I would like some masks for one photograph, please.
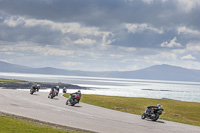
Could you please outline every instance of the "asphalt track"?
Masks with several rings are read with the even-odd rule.
[[[75,107],[65,105],[66,99],[59,94],[59,96],[49,100],[47,92],[39,92],[32,95],[29,94],[29,91],[23,91],[7,89],[0,89],[0,111],[29,118],[61,125],[68,126],[85,130],[88,130],[96,132],[109,133],[144,133],[148,132],[155,133],[200,133],[200,127],[177,123],[163,120],[159,119],[158,121],[154,122],[147,120],[142,120],[140,116],[107,109],[103,108],[82,103],[77,104]]]

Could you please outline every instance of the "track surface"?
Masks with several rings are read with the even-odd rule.
[[[156,123],[149,120],[142,120],[140,116],[116,111],[103,108],[82,103],[78,104],[74,107],[65,105],[66,99],[59,94],[59,96],[52,99],[47,98],[49,93],[45,92],[39,92],[32,95],[29,94],[29,91],[24,91],[5,89],[0,89],[0,111],[7,113],[13,114],[43,121],[76,128],[97,132],[108,133],[144,133],[148,132],[159,133],[200,133],[200,127],[177,123],[163,120],[159,119]]]

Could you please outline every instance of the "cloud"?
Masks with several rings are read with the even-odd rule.
[[[155,0],[143,0],[144,3],[150,4]]]
[[[131,52],[135,52],[137,49],[133,47],[119,47],[121,46],[118,47],[119,51]]]
[[[131,66],[126,66],[125,68],[121,68],[117,71],[131,71],[138,70],[140,68],[136,65],[129,65]]]
[[[48,45],[44,46],[40,46],[36,44],[33,44],[29,42],[22,42],[18,44],[6,45],[0,45],[0,49],[1,47],[2,51],[6,51],[14,53],[12,54],[20,53],[24,53],[23,55],[25,56],[33,54],[36,55],[53,56],[60,56],[73,55],[74,53],[75,52],[71,50],[67,50],[56,48],[53,47]]]
[[[199,8],[200,6],[200,1],[198,0],[177,0],[178,4],[177,5],[180,9],[188,13],[189,12],[193,9],[195,8]]]
[[[60,56],[73,55],[74,53],[74,51],[68,50],[64,50],[56,48],[50,47],[51,46],[46,46],[44,47],[37,47],[32,50],[35,52],[39,52],[39,53],[44,55],[47,56]]]
[[[125,24],[126,28],[127,28],[128,32],[133,33],[139,32],[140,33],[146,31],[144,30],[148,30],[161,34],[163,33],[163,30],[155,28],[145,23],[141,24],[132,24],[128,23],[130,24]]]
[[[3,23],[11,27],[15,27],[20,26],[27,28],[38,27],[38,26],[43,27],[47,27],[54,31],[59,31],[63,33],[63,34],[68,33],[75,34],[79,34],[81,36],[93,35],[96,36],[101,36],[109,34],[109,32],[100,32],[97,27],[85,27],[80,24],[75,22],[71,23],[61,23],[48,20],[29,19],[23,18],[25,17],[12,16],[7,19],[5,19]]]
[[[172,51],[165,52],[167,51],[163,51],[155,55],[153,55],[150,57],[157,58],[159,60],[169,60],[167,61],[172,60],[176,60],[177,58],[177,54],[170,52]]]
[[[86,46],[92,46],[95,42],[96,44],[96,40],[94,40],[86,38],[82,38],[82,39],[75,40],[74,43],[76,44],[80,44]]]
[[[199,37],[200,35],[200,31],[196,30],[192,30],[192,29],[185,27],[187,26],[181,26],[183,27],[179,27],[177,28],[178,34],[184,34],[192,36],[196,36]]]
[[[182,45],[181,44],[176,42],[177,40],[177,38],[175,37],[169,42],[165,42],[161,43],[160,47],[161,46],[162,47],[166,47],[170,48],[175,47],[182,47]]]
[[[80,66],[84,64],[85,63],[77,62],[62,62],[61,64],[68,67],[69,66]]]
[[[8,19],[4,20],[4,22],[3,23],[11,27],[15,27],[19,25],[24,23],[24,19],[21,17],[11,17]]]
[[[113,58],[122,58],[123,56],[124,55],[115,54],[111,54],[110,57]]]
[[[187,59],[185,60],[193,59],[191,60],[197,59],[195,57],[190,54],[188,54],[186,55],[181,57],[181,59]]]
[[[200,51],[200,43],[198,42],[189,42],[186,47],[186,50],[191,51]]]
[[[157,0],[143,0],[144,3],[151,4]],[[164,3],[169,0],[160,0]]]
[[[108,31],[100,31],[98,27],[88,27],[75,22],[67,23],[56,22],[49,20],[45,20],[31,19],[23,17],[15,16],[10,16],[5,18],[0,26],[3,27],[0,33],[0,39],[19,42],[28,40],[34,43],[40,44],[43,45],[69,45],[78,44],[91,46],[92,44],[96,44],[104,47],[116,40],[114,39],[113,38],[114,34],[112,32]],[[20,32],[17,35],[16,32]],[[11,39],[10,36],[14,36]],[[94,38],[95,39],[90,39],[90,38]]]

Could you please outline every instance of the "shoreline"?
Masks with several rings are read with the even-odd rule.
[[[41,88],[39,89],[46,89],[51,88],[58,85],[61,88],[59,89],[66,87],[68,89],[82,89],[87,90],[91,89],[87,87],[83,87],[76,85],[64,83],[59,82],[59,83],[42,82],[28,81],[22,80],[8,79],[0,78],[0,89],[30,89],[32,85],[36,84],[40,84]]]
[[[164,99],[176,101],[192,102],[199,103],[200,101],[195,99],[190,98],[188,99],[172,97],[164,95],[162,95],[158,97],[154,97],[153,95],[144,97],[145,96],[137,95],[127,95],[127,93],[126,92],[121,94],[115,93],[114,94],[113,88],[109,89],[106,88],[104,89],[106,90],[101,90],[105,88],[94,87],[80,84],[75,85],[71,84],[66,83],[68,82],[60,83],[62,82],[57,82],[57,83],[49,81],[45,82],[46,81],[39,82],[32,80],[29,81],[12,79],[3,79],[6,80],[2,85],[2,79],[4,78],[0,78],[0,88],[3,87],[2,89],[19,89],[21,90],[26,89],[30,89],[33,83],[39,83],[41,86],[41,90],[46,89],[52,88],[54,86],[59,85],[61,90],[63,87],[67,87],[65,88],[71,90],[77,89],[78,90],[83,90],[83,94],[93,94],[111,96],[130,97],[148,98],[159,99]],[[166,92],[175,93],[179,93],[181,94],[185,91],[175,90],[160,89],[156,89],[148,88],[150,89],[142,88],[141,90],[141,94],[145,91],[144,93],[153,93],[154,91],[157,93],[161,92],[168,93]],[[20,80],[20,84],[19,82]],[[85,87],[82,87],[83,86]],[[148,91],[150,92],[147,92]],[[110,93],[111,92],[113,93]]]

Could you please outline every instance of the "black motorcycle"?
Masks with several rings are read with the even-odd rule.
[[[66,105],[68,105],[68,101],[71,105],[72,106],[73,106],[78,103],[79,103],[80,97],[74,94],[72,94],[71,97],[72,98],[70,98],[66,101]]]
[[[162,113],[163,109],[161,108],[156,107],[158,106],[149,106],[149,108],[148,106],[145,112],[145,113],[142,114],[141,118],[143,119],[148,118],[152,120],[152,121],[156,121]]]

